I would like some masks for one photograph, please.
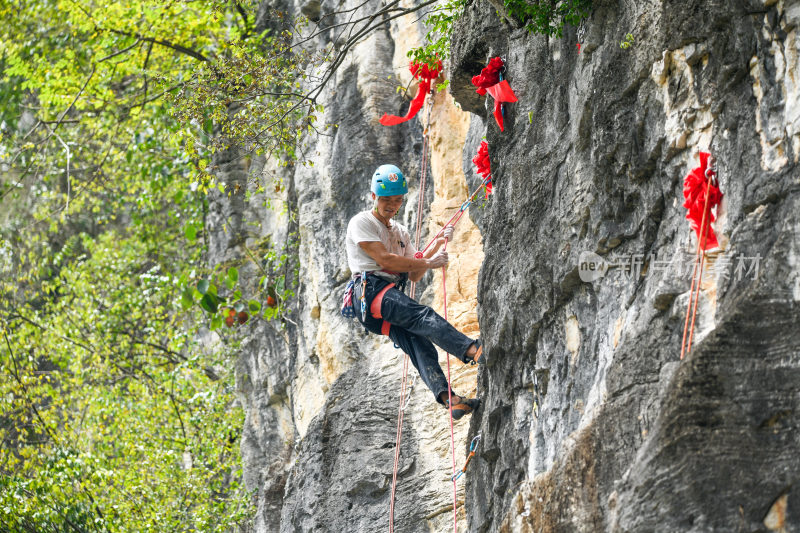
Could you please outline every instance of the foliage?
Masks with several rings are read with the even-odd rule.
[[[559,1],[547,0],[537,0],[532,2],[527,0],[504,0],[504,4],[509,15],[525,23],[525,29],[531,33],[561,37],[564,25],[569,24],[576,26],[589,15],[593,0],[563,0]]]
[[[184,123],[176,102],[165,99],[197,78],[197,66],[225,56],[233,41],[242,39],[241,14],[229,5],[138,1],[103,3],[22,0],[0,4],[0,77],[2,136],[0,140],[0,260],[0,526],[5,531],[229,531],[252,513],[241,480],[238,440],[244,419],[235,399],[231,359],[237,337],[224,333],[212,350],[208,335],[197,327],[205,322],[200,310],[181,308],[181,288],[203,277],[205,189],[210,183],[202,178],[212,154],[212,124]],[[187,130],[196,134],[191,140],[180,135]]]
[[[0,464],[0,523],[16,531],[176,531],[180,530],[225,531],[247,515],[246,495],[239,486],[239,460],[236,439],[242,428],[242,411],[235,405],[233,376],[225,349],[204,350],[202,340],[179,312],[179,272],[173,270],[183,244],[171,239],[175,232],[162,218],[157,225],[167,231],[152,233],[146,222],[133,229],[108,231],[95,238],[81,233],[50,260],[47,255],[29,266],[32,277],[36,275],[42,292],[22,301],[14,298],[15,286],[2,282],[3,300],[12,304],[3,320],[1,358],[3,373],[1,389],[3,453]]]
[[[565,24],[577,25],[589,15],[593,0],[565,0],[556,2],[552,0],[531,1],[525,0],[503,0],[508,15],[525,23],[525,29],[533,33],[561,37]],[[440,59],[448,59],[450,52],[450,45],[455,23],[461,15],[466,4],[466,0],[446,0],[443,5],[437,6],[425,20],[428,31],[425,40],[427,44],[409,51],[408,56],[412,61],[425,62],[432,66]],[[438,88],[446,87],[446,83]]]
[[[633,44],[635,39],[632,33],[627,33],[624,40],[620,43],[620,48],[626,49],[630,48]]]
[[[409,51],[408,56],[413,61],[419,63],[426,63],[432,67],[436,65],[438,60],[444,60],[448,58],[450,53],[450,41],[452,36],[454,24],[461,15],[467,0],[446,0],[443,5],[437,6],[425,20],[428,31],[425,38],[427,44]]]

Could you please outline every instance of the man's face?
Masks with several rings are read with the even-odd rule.
[[[380,216],[387,219],[391,218],[398,213],[403,202],[404,195],[384,196],[378,196],[373,193],[372,192],[373,200],[377,199],[376,209]]]

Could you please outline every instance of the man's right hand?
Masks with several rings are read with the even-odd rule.
[[[428,268],[432,269],[446,266],[449,260],[447,251],[444,250],[437,253],[428,260]]]

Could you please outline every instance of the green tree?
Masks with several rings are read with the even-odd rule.
[[[205,265],[207,192],[215,186],[214,154],[233,147],[241,153],[258,152],[285,162],[305,163],[295,150],[299,137],[319,131],[320,95],[351,47],[388,21],[435,3],[429,0],[407,9],[396,0],[376,9],[368,3],[354,11],[322,15],[315,23],[272,10],[256,24],[256,5],[244,2],[17,0],[0,4],[0,398],[0,529],[13,531],[230,531],[253,513],[241,482],[238,441],[244,416],[235,399],[232,366],[240,329],[221,327],[231,310],[279,320],[293,295],[291,250],[266,242],[252,250],[239,263],[252,262],[264,270],[256,287],[242,287],[236,264]]]

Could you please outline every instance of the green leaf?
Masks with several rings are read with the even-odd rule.
[[[238,282],[239,276],[238,270],[234,267],[230,267],[228,270],[228,278],[235,282],[233,283]]]
[[[200,302],[200,306],[206,311],[212,314],[218,313],[217,312],[219,304],[219,300],[215,296],[211,294],[205,294]]]
[[[193,290],[191,287],[187,287],[182,291],[181,301],[181,305],[184,310],[188,310],[193,304],[194,306]]]
[[[204,279],[200,281],[197,285],[197,289],[199,293],[205,295],[208,291],[210,286],[210,282],[209,281]]]
[[[259,301],[255,300],[250,300],[248,303],[248,307],[250,312],[253,313],[258,313],[261,309],[261,304]]]
[[[184,234],[187,240],[192,241],[196,240],[197,234],[197,227],[191,223],[187,223],[184,230]]]

